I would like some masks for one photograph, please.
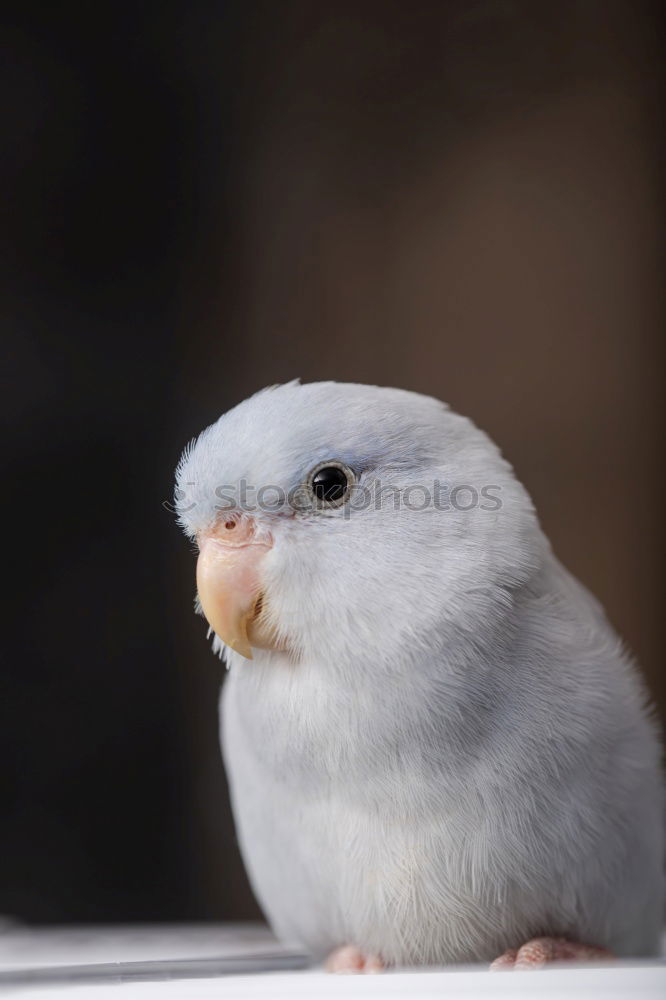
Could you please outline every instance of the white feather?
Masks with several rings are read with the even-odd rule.
[[[440,483],[499,486],[502,505],[498,511],[375,509],[302,514],[255,514],[268,522],[276,543],[266,561],[266,590],[271,616],[300,656],[257,650],[251,663],[226,649],[229,672],[222,698],[222,739],[240,842],[253,887],[276,932],[321,954],[348,942],[396,963],[488,960],[538,934],[562,934],[627,955],[656,954],[663,906],[663,794],[659,743],[640,678],[597,603],[558,563],[543,535],[528,496],[495,446],[469,421],[429,398],[398,390],[355,385],[290,383],[263,391],[221,417],[185,453],[178,469],[178,487],[185,492],[179,519],[191,537],[216,518],[216,487],[239,484],[295,486],[317,462],[336,457],[360,472],[361,480],[398,488]]]

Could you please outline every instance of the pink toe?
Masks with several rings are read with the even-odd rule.
[[[379,956],[372,954],[364,954],[360,949],[353,945],[345,945],[334,950],[328,957],[324,966],[326,971],[339,974],[355,974],[359,973],[374,974],[382,972],[385,965]]]
[[[513,969],[517,954],[517,949],[509,949],[490,964],[490,971],[500,971]]]
[[[492,963],[490,967],[493,971],[512,968],[516,970],[534,970],[542,967],[551,962],[566,961],[588,962],[609,959],[613,957],[606,949],[573,941],[560,937],[550,937],[544,936],[530,940],[517,949],[510,949]]]
[[[376,955],[369,955],[365,957],[363,971],[367,974],[376,974],[381,973],[384,969],[384,964],[380,957]]]
[[[360,972],[363,968],[364,962],[364,957],[360,950],[352,945],[347,945],[335,949],[328,957],[325,963],[325,967],[326,971],[339,974],[354,973]]]

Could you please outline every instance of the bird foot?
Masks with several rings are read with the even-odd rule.
[[[345,945],[334,950],[327,958],[324,966],[326,971],[341,974],[374,974],[382,972],[384,968],[384,962],[376,955],[363,953],[360,949],[352,945]]]
[[[491,971],[514,970],[532,970],[540,968],[550,962],[559,961],[569,961],[584,962],[613,959],[613,955],[604,948],[575,942],[559,937],[541,937],[532,939],[517,949],[510,949],[492,962],[490,966]]]

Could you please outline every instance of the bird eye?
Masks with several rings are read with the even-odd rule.
[[[335,461],[326,461],[315,467],[310,474],[308,483],[311,491],[318,504],[336,508],[344,502],[354,481],[354,473],[342,463]]]

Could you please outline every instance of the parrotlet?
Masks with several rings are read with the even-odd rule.
[[[181,525],[197,546],[197,605],[228,668],[221,699],[221,738],[239,841],[253,889],[274,931],[339,971],[376,971],[386,966],[492,961],[494,968],[524,968],[554,959],[654,955],[658,950],[664,899],[664,790],[658,730],[638,670],[595,599],[557,560],[539,524],[532,502],[499,450],[474,424],[436,399],[398,389],[330,382],[294,382],[265,389],[231,409],[187,447],[177,469],[176,504]]]

